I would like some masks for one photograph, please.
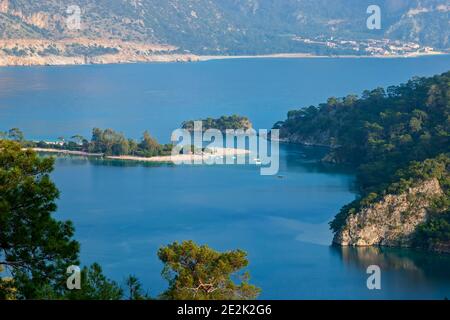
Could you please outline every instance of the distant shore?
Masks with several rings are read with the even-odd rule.
[[[218,60],[245,59],[265,59],[269,58],[286,59],[325,58],[334,58],[353,59],[358,58],[362,59],[371,58],[380,58],[384,59],[393,58],[415,58],[429,56],[447,55],[450,53],[434,51],[433,52],[413,53],[398,55],[391,54],[389,55],[317,55],[306,53],[282,53],[259,55],[206,55],[184,54],[160,54],[140,56],[134,55],[130,56],[122,55],[109,55],[93,57],[81,57],[51,56],[41,57],[43,56],[28,57],[0,56],[0,67],[17,66],[62,66],[85,65],[133,64],[142,63],[162,63],[185,62],[198,62]]]
[[[305,53],[282,53],[262,55],[238,55],[234,56],[218,55],[213,55],[197,56],[199,61],[219,60],[232,59],[253,59],[276,58],[292,59],[311,58],[414,58],[428,56],[448,55],[449,53],[437,51],[432,52],[414,53],[398,55],[390,54],[392,55],[316,55]]]
[[[200,154],[185,154],[149,157],[141,157],[128,155],[114,156],[108,156],[97,153],[88,153],[86,152],[47,148],[32,148],[30,149],[36,152],[64,155],[70,155],[88,157],[100,157],[104,159],[111,160],[131,161],[138,162],[165,163],[172,163],[181,162],[185,163],[199,161],[206,161],[214,158],[218,158],[238,156],[244,156],[250,154],[250,151],[244,149],[232,148],[215,148],[209,152],[203,152]]]

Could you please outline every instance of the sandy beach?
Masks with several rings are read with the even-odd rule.
[[[150,157],[142,157],[126,155],[120,156],[104,156],[103,154],[95,153],[89,153],[80,151],[62,150],[60,149],[32,148],[33,151],[44,153],[48,153],[64,155],[71,155],[89,157],[101,157],[105,159],[113,160],[160,163],[175,163],[180,162],[187,163],[201,162],[210,160],[215,158],[239,156],[244,156],[250,154],[250,151],[244,149],[230,148],[215,148],[209,152],[204,152],[200,154],[186,154]]]
[[[261,55],[236,55],[232,56],[222,55],[202,55],[196,56],[199,61],[222,60],[231,59],[255,59],[276,58],[291,59],[314,58],[341,58],[345,59],[364,58],[414,58],[426,56],[447,55],[450,53],[438,51],[433,51],[431,52],[414,52],[406,54],[373,55],[318,55],[306,53],[281,53]]]
[[[135,161],[139,162],[170,163],[178,163],[176,162],[190,163],[207,161],[216,158],[220,158],[238,156],[244,156],[250,154],[250,151],[244,149],[226,148],[214,148],[213,152],[204,152],[200,154],[186,154],[163,156],[148,157],[126,156],[107,156],[104,158],[115,160]]]

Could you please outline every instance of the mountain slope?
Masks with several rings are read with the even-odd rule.
[[[59,39],[68,37],[114,39],[152,43],[169,44],[197,54],[248,54],[285,52],[344,53],[334,48],[325,48],[298,40],[304,38],[317,38],[363,39],[388,37],[393,40],[414,41],[423,46],[433,46],[440,49],[447,49],[449,44],[449,15],[450,7],[445,0],[386,0],[378,1],[382,11],[382,30],[370,30],[366,29],[367,7],[374,1],[366,0],[223,0],[100,0],[95,1],[83,0],[76,1],[82,12],[82,29],[78,31],[68,30],[66,25],[67,9],[74,2],[69,0],[0,0],[0,33],[2,39],[32,38]]]

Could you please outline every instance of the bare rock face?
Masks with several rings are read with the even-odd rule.
[[[0,39],[0,66],[15,65],[21,65],[25,66],[34,65],[67,65],[90,64],[130,63],[147,62],[173,62],[178,61],[182,62],[195,61],[200,60],[197,56],[190,54],[178,54],[173,52],[178,49],[173,46],[157,44],[147,44],[114,40],[77,38],[54,41],[39,39]],[[74,47],[77,51],[72,51]]]
[[[333,239],[333,243],[344,246],[392,246],[407,247],[411,246],[412,237],[418,225],[426,221],[428,217],[428,210],[434,198],[444,194],[437,179],[433,179],[424,182],[399,195],[386,195],[382,200],[351,215],[347,218],[346,223]]]
[[[9,5],[9,0],[0,0],[0,13],[6,13],[4,14],[8,13]]]
[[[0,12],[3,13],[8,13],[9,5],[9,0],[0,0]]]
[[[31,16],[27,17],[23,17],[23,20],[29,24],[37,27],[42,29],[46,29],[48,26],[49,19],[49,15],[43,12],[36,12],[38,13],[33,13]]]

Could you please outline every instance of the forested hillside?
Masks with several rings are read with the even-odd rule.
[[[361,181],[365,187],[369,187],[394,174],[397,169],[414,160],[424,160],[450,151],[450,117],[449,92],[450,71],[441,75],[429,78],[415,78],[404,84],[385,89],[381,88],[363,92],[361,97],[352,95],[342,98],[330,97],[326,103],[288,112],[288,120],[276,124],[282,138],[292,142],[329,145],[334,147],[327,158],[329,162],[350,163],[360,166]],[[382,176],[378,175],[380,171],[384,172]]]
[[[153,0],[102,0],[98,1],[80,0],[76,2],[65,0],[45,0],[41,1],[19,0],[0,0],[0,34],[2,39],[37,38],[41,39],[84,38],[118,39],[126,41],[167,44],[198,54],[255,54],[281,52],[308,52],[318,54],[359,53],[350,48],[326,44],[331,38],[360,40],[388,38],[392,40],[409,41],[446,50],[449,46],[449,30],[448,25],[450,8],[446,0],[385,0],[377,1],[382,13],[382,30],[370,30],[366,28],[367,8],[374,1],[364,0],[282,0],[169,0],[165,1]],[[66,25],[67,8],[75,3],[81,10],[81,30],[69,30]],[[315,40],[304,42],[305,38]]]
[[[450,240],[449,208],[450,204],[449,178],[450,162],[450,72],[427,78],[415,78],[402,85],[366,91],[359,97],[352,95],[342,98],[329,98],[326,103],[289,112],[287,121],[276,123],[275,127],[281,130],[281,137],[290,142],[327,145],[332,148],[323,161],[350,164],[357,168],[358,182],[362,197],[344,208],[331,225],[334,232],[339,232],[346,224],[350,215],[363,212],[372,207],[385,196],[406,194],[411,188],[427,181],[438,180],[444,196],[435,198],[427,209],[429,220],[417,230],[418,234],[416,240],[420,238],[422,244],[432,238],[438,238],[446,243]],[[415,199],[409,199],[404,205],[414,203]],[[439,217],[431,219],[434,213],[440,213]],[[435,195],[442,191],[436,190]]]

